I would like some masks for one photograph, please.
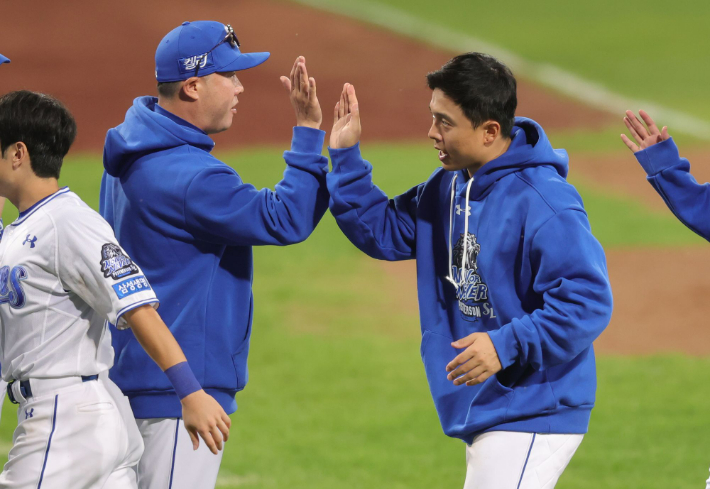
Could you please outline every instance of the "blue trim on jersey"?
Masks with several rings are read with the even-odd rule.
[[[134,303],[125,307],[119,311],[116,317],[117,324],[122,315],[123,315],[131,310],[144,305],[154,303],[159,303],[159,301],[156,297],[151,299],[148,299]]]
[[[179,417],[176,421],[176,425],[175,438],[173,452],[171,467],[170,478],[168,489],[172,489],[173,476],[176,456],[178,436],[180,420]]]
[[[53,435],[56,425],[56,419],[58,400],[58,395],[55,395],[54,411],[53,415],[52,424],[52,430],[51,430],[47,446],[43,464],[41,473],[37,488],[40,489],[41,487],[50,449]]]
[[[64,187],[54,193],[42,199],[34,204],[24,211],[19,213],[18,219],[9,226],[16,226],[20,224],[25,220],[37,210],[56,197],[70,191],[69,187]]]
[[[536,435],[536,433],[533,433],[532,439],[530,445],[526,459],[523,467],[517,489],[520,489],[520,485],[521,485],[526,467],[532,450]]]

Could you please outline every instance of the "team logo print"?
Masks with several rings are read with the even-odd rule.
[[[37,240],[37,237],[30,234],[27,234],[26,238],[25,239],[22,244],[24,247],[24,245],[29,243],[30,244],[30,248],[34,248]]]
[[[25,268],[21,266],[16,266],[10,270],[10,266],[5,266],[0,269],[0,304],[8,303],[13,309],[20,309],[25,305],[26,299],[26,295],[22,287],[22,282],[28,278],[28,274]]]
[[[211,53],[205,53],[205,54],[193,56],[185,58],[180,58],[178,61],[181,74],[182,73],[186,73],[193,72],[199,67],[200,70],[214,65]]]
[[[477,260],[481,247],[474,234],[468,233],[467,235],[461,234],[453,250],[453,260],[451,276],[457,288],[456,295],[461,313],[466,320],[475,321],[484,316],[492,318],[496,317],[489,301],[488,287],[483,281],[479,272]]]
[[[28,410],[26,408],[25,413],[25,419],[31,418],[33,417],[34,409],[35,408],[32,408]]]
[[[146,278],[141,275],[121,282],[112,286],[119,299],[122,299],[133,294],[144,291],[151,290],[151,287]]]
[[[136,273],[140,270],[127,255],[123,251],[120,247],[112,243],[105,243],[102,247],[101,269],[106,279],[110,277],[116,280]]]

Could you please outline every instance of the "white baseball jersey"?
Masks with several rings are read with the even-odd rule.
[[[3,379],[58,378],[72,376],[89,376],[108,370],[113,364],[113,351],[107,321],[122,327],[127,327],[121,316],[127,311],[145,304],[157,305],[157,299],[143,273],[118,244],[111,228],[101,216],[89,207],[66,186],[22,212],[16,221],[5,228],[0,238],[0,359]]]

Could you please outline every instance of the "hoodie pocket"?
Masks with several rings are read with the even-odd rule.
[[[443,430],[449,436],[464,439],[475,433],[494,426],[505,421],[507,411],[513,395],[513,390],[502,385],[495,375],[477,386],[456,386],[447,379],[446,365],[462,350],[456,350],[451,345],[453,338],[425,330],[422,340],[421,353],[430,389]]]

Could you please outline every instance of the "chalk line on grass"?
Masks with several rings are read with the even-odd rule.
[[[297,3],[357,19],[447,50],[458,52],[478,51],[487,53],[499,59],[509,66],[514,73],[584,103],[607,111],[621,118],[626,109],[637,110],[642,108],[652,114],[657,121],[661,121],[675,131],[679,131],[702,140],[710,140],[710,122],[701,119],[689,114],[648,101],[635,99],[616,93],[600,84],[548,63],[540,63],[527,60],[515,53],[495,44],[483,40],[419,18],[407,12],[368,0],[361,0],[346,2],[334,2],[330,0],[291,0]]]

